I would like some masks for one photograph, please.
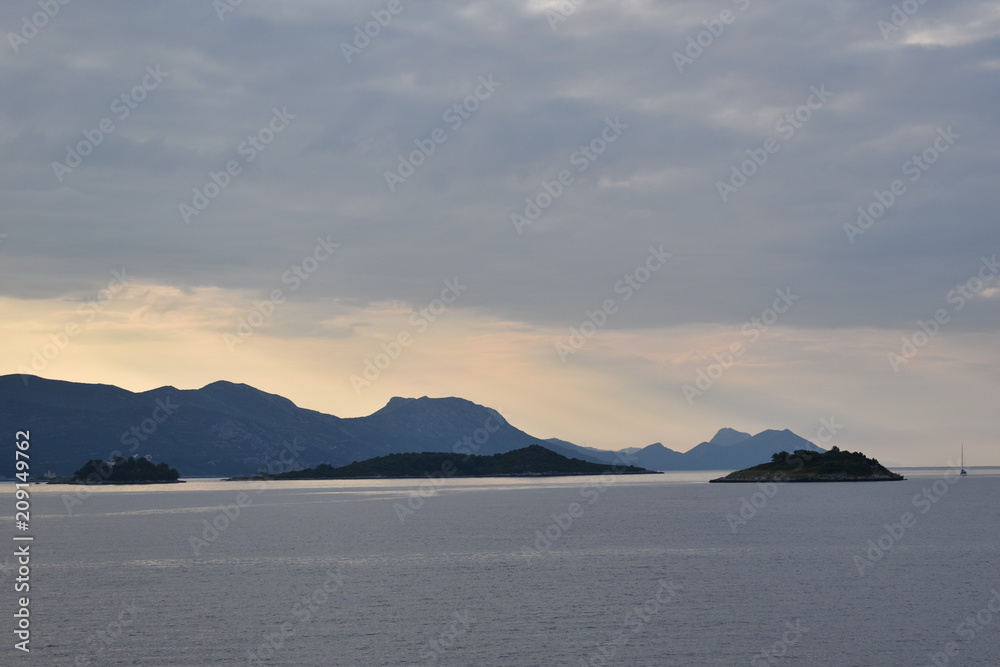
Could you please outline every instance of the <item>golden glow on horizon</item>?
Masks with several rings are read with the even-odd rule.
[[[33,300],[0,299],[4,312],[18,314],[0,323],[0,344],[9,351],[2,373],[30,372],[51,379],[117,385],[136,392],[166,385],[193,390],[217,380],[240,382],[287,397],[302,407],[347,417],[371,414],[394,396],[458,396],[498,409],[513,425],[539,437],[557,437],[606,449],[645,445],[658,441],[683,452],[725,426],[753,432],[769,428],[788,428],[811,439],[821,418],[834,417],[846,425],[835,445],[877,453],[887,459],[935,465],[944,459],[932,452],[913,452],[913,444],[949,442],[956,419],[972,423],[981,431],[997,430],[976,415],[989,414],[994,377],[982,360],[996,357],[992,336],[967,334],[940,336],[919,353],[919,360],[893,374],[885,354],[899,344],[901,332],[878,330],[806,330],[775,326],[753,341],[736,327],[708,325],[634,331],[601,330],[563,364],[554,343],[567,341],[568,330],[498,320],[476,311],[450,308],[431,322],[415,324],[413,308],[397,302],[352,308],[336,301],[303,303],[288,299],[231,351],[223,336],[238,336],[237,324],[261,301],[259,293],[204,287],[185,292],[169,286],[133,284],[102,306],[61,299]],[[364,377],[367,361],[383,363],[404,331],[412,340],[358,392],[350,376]],[[708,389],[688,402],[681,387],[708,373],[719,374]],[[915,403],[941,406],[942,414],[912,409]],[[730,361],[728,355],[734,342],[744,343],[744,352]],[[956,407],[953,395],[972,396]],[[79,328],[73,337],[65,333],[72,323]]]

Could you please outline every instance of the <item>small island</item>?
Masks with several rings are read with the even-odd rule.
[[[146,458],[138,457],[116,457],[110,462],[94,459],[88,461],[70,477],[55,478],[49,481],[50,484],[80,484],[93,485],[173,483],[180,483],[178,471],[164,463],[154,464]]]
[[[858,452],[845,452],[835,446],[828,452],[819,452],[799,449],[790,454],[784,451],[773,454],[771,462],[734,472],[724,477],[710,480],[710,483],[798,482],[855,482],[878,481],[900,481],[906,479],[901,475],[891,472],[876,460]]]
[[[595,463],[563,456],[539,445],[532,446],[494,455],[463,455],[445,452],[401,453],[382,456],[338,467],[322,464],[313,468],[270,475],[235,477],[226,481],[257,480],[261,479],[278,480],[361,479],[443,477],[543,476],[591,475],[600,474],[661,474],[641,467]]]

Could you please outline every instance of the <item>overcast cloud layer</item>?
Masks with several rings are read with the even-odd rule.
[[[1000,294],[996,192],[999,145],[1000,8],[992,2],[581,2],[227,2],[54,2],[48,17],[36,2],[7,2],[0,11],[0,152],[4,370],[147,389],[168,383],[190,388],[219,378],[243,381],[342,417],[371,412],[393,395],[459,395],[497,407],[528,432],[604,447],[642,446],[658,439],[683,451],[724,425],[747,430],[788,427],[813,439],[822,417],[844,423],[833,443],[903,462],[942,465],[961,441],[986,464],[1000,432],[994,419]],[[47,356],[43,348],[68,321],[83,328],[66,349]],[[403,332],[410,336],[391,365],[363,374]],[[90,314],[80,309],[111,283],[113,300]]]

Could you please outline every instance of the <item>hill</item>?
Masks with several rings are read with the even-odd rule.
[[[655,443],[638,450],[628,455],[628,461],[640,466],[660,471],[683,469],[684,454],[666,447],[661,443]]]
[[[773,452],[785,450],[790,451],[801,449],[817,452],[826,451],[789,430],[766,430],[754,435],[729,428],[721,428],[710,441],[700,443],[685,452],[678,452],[659,443],[652,444],[629,455],[628,462],[656,470],[713,470],[743,468],[768,459]]]
[[[111,462],[107,462],[100,460],[90,460],[68,478],[51,480],[47,483],[90,484],[174,483],[179,481],[179,474],[177,470],[169,467],[165,462],[154,464],[144,458],[128,457],[130,458],[117,458]]]
[[[392,454],[350,464],[339,468],[324,464],[306,470],[292,471],[268,477],[268,479],[339,479],[362,478],[420,478],[428,476],[465,477],[504,476],[538,476],[612,474],[659,474],[639,467],[609,465],[568,458],[536,444],[521,449],[493,455],[462,455],[432,452]]]
[[[796,450],[790,454],[786,451],[774,453],[771,462],[761,464],[742,470],[736,471],[724,477],[710,480],[710,482],[826,482],[853,481],[898,481],[906,478],[888,470],[876,460],[868,457],[860,452],[846,452],[834,447],[829,452],[817,453],[805,450]]]
[[[493,454],[521,448],[544,441],[510,425],[497,411],[461,398],[392,398],[385,407],[366,417],[343,418],[298,407],[289,399],[242,384],[220,381],[195,390],[183,390],[168,386],[137,393],[107,385],[66,382],[32,376],[10,375],[0,377],[0,430],[32,430],[32,469],[38,476],[49,470],[60,476],[69,476],[83,460],[152,455],[155,461],[168,460],[185,476],[222,477],[299,469],[324,463],[340,466],[382,455],[420,451],[458,452],[464,454]],[[561,454],[592,461],[600,460],[582,448],[554,444],[547,447]],[[0,463],[0,477],[14,477],[13,457]]]
[[[789,431],[768,430],[754,435],[724,427],[710,440],[682,453],[658,443],[639,449],[601,450],[554,438],[545,440],[514,427],[495,410],[461,398],[392,398],[384,407],[365,417],[343,418],[299,407],[288,399],[244,384],[220,381],[187,391],[170,386],[135,393],[109,385],[66,382],[25,375],[0,376],[0,428],[12,432],[28,428],[32,434],[32,469],[37,476],[48,471],[66,477],[84,460],[151,455],[154,461],[168,460],[186,477],[224,477],[264,473],[273,474],[325,464],[338,466],[395,453],[434,452],[485,455],[507,452],[539,443],[560,455],[602,464],[624,463],[654,470],[738,469],[763,461],[774,451],[802,449],[824,451]],[[13,459],[0,461],[0,478],[12,478],[15,471]]]

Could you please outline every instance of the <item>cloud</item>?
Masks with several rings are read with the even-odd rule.
[[[892,21],[893,3],[834,2],[819,8],[791,3],[583,3],[570,13],[563,3],[406,2],[387,21],[381,4],[347,7],[303,0],[285,3],[242,3],[220,17],[210,2],[172,2],[170,9],[107,2],[71,3],[19,47],[0,48],[0,86],[13,93],[0,99],[0,194],[4,209],[0,292],[25,322],[57,322],[66,302],[91,297],[124,265],[147,292],[128,296],[131,310],[105,319],[100,333],[135,339],[183,329],[205,345],[277,288],[290,299],[260,332],[258,341],[303,341],[303,348],[342,360],[335,373],[346,378],[362,347],[344,356],[337,345],[367,341],[370,351],[399,330],[390,310],[411,313],[434,300],[444,280],[458,278],[469,288],[453,306],[445,340],[457,342],[462,326],[506,326],[533,334],[503,338],[513,351],[541,336],[556,340],[615,292],[614,287],[660,245],[674,255],[587,346],[603,380],[653,388],[665,364],[648,378],[622,360],[629,336],[661,336],[682,366],[716,352],[713,331],[732,331],[770,305],[776,289],[790,288],[803,298],[775,330],[814,332],[818,346],[871,330],[903,335],[932,314],[1000,248],[995,221],[997,12],[988,2],[929,3],[884,36],[878,21]],[[942,338],[985,335],[1000,324],[993,281],[952,318]],[[292,294],[281,278],[328,235],[342,248]],[[897,179],[907,188],[859,237],[844,232]],[[538,204],[564,170],[573,177],[520,235],[510,217]],[[0,24],[16,34],[36,5],[17,3],[0,8]],[[911,169],[947,128],[958,137],[925,168]],[[416,152],[421,163],[392,191],[385,178]],[[834,358],[817,357],[796,383],[836,370]],[[791,344],[781,368],[795,367],[816,351]],[[67,174],[54,167],[82,144],[87,153]],[[600,141],[602,130],[615,118],[627,127],[614,142]],[[416,388],[435,374],[426,365],[398,389]],[[294,116],[280,132],[268,127],[277,111]],[[499,84],[486,98],[475,93],[485,78]],[[975,351],[985,363],[995,363],[995,352],[988,345]],[[815,89],[830,90],[829,100],[809,106]],[[206,205],[186,221],[181,208],[201,201]],[[648,405],[631,388],[620,401]],[[167,73],[151,88],[150,69]],[[719,183],[736,188],[723,202]],[[556,377],[576,377],[559,363]]]

